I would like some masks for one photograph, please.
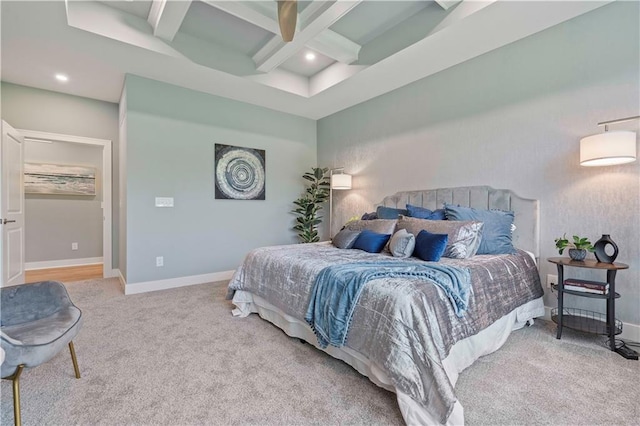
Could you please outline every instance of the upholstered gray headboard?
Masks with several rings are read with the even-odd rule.
[[[405,209],[406,203],[427,208],[434,210],[443,207],[444,202],[452,204],[480,209],[498,209],[510,211],[514,211],[515,215],[514,223],[516,227],[513,233],[513,242],[515,247],[532,252],[539,259],[539,201],[521,198],[510,190],[496,189],[486,186],[474,186],[472,187],[446,188],[400,192],[386,197],[377,205]]]

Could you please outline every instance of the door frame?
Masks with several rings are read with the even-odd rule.
[[[21,129],[15,129],[24,136],[25,140],[30,139],[74,143],[97,146],[101,146],[103,150],[102,155],[102,187],[103,198],[101,205],[103,213],[103,276],[106,278],[118,276],[117,269],[113,269],[112,254],[112,151],[112,141],[110,140],[77,136],[46,132]]]

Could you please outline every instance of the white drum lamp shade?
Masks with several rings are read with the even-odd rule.
[[[636,146],[636,136],[635,132],[629,131],[612,131],[586,137],[580,140],[580,165],[585,166],[607,166],[627,163],[635,161],[637,157]]]
[[[348,174],[333,174],[331,177],[331,189],[342,190],[346,190],[351,189],[352,185],[352,176]]]

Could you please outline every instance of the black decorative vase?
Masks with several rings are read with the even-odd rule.
[[[613,263],[618,255],[618,247],[612,239],[611,239],[609,234],[603,234],[601,238],[594,244],[595,254],[596,259],[600,262],[609,264]],[[611,245],[614,251],[612,255],[608,255],[605,250],[607,245]]]

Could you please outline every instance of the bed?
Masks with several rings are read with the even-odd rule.
[[[389,263],[395,260],[388,252],[370,253],[364,251],[338,249],[328,242],[267,247],[250,252],[229,283],[229,296],[236,307],[232,314],[243,318],[255,312],[293,337],[300,338],[350,365],[377,385],[394,392],[406,424],[464,424],[464,414],[462,406],[455,396],[454,387],[460,372],[482,356],[498,350],[513,331],[544,315],[543,294],[536,263],[539,252],[538,201],[520,198],[511,191],[478,186],[402,192],[384,198],[380,206],[403,209],[408,204],[436,210],[445,203],[479,209],[497,209],[514,212],[512,240],[517,250],[514,254],[478,255],[465,259],[442,258],[437,265],[468,270],[471,277],[468,308],[462,317],[455,313],[451,303],[441,288],[428,281],[396,276],[374,279],[364,286],[353,312],[344,346],[322,346],[305,318],[316,276],[329,265],[348,265],[360,263]],[[425,262],[412,257],[403,262],[421,267]]]

